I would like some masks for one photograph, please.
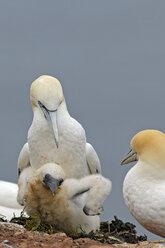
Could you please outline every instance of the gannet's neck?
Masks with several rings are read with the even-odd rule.
[[[156,180],[160,180],[165,179],[165,168],[164,168],[159,164],[155,164],[153,165],[141,160],[140,159],[132,169],[135,173],[137,173],[140,177],[151,178],[155,179]]]
[[[58,117],[57,118],[61,119],[62,118],[64,120],[70,118],[71,118],[69,112],[68,112],[65,100],[60,104],[60,106],[58,107],[57,114]]]

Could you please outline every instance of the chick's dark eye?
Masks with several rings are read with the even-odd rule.
[[[62,179],[60,179],[58,185],[59,183],[59,186],[62,184],[64,180]]]

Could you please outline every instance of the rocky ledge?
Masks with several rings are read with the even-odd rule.
[[[0,247],[17,248],[36,248],[41,247],[50,248],[79,248],[77,247],[84,248],[97,248],[101,247],[118,248],[138,248],[136,247],[143,248],[165,248],[165,244],[155,243],[147,241],[139,242],[135,244],[125,243],[127,242],[121,242],[117,244],[108,244],[93,240],[89,238],[83,237],[85,238],[76,238],[76,239],[69,237],[64,233],[60,232],[52,234],[48,234],[43,232],[33,231],[29,231],[26,229],[21,225],[13,223],[5,222],[0,222]],[[120,242],[117,239],[116,242]]]

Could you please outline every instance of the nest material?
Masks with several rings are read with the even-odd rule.
[[[116,243],[120,244],[125,242],[134,244],[142,241],[146,241],[147,240],[147,236],[146,235],[142,236],[137,236],[136,233],[137,233],[135,228],[136,226],[131,223],[127,222],[125,223],[121,220],[114,216],[114,220],[112,220],[109,224],[109,221],[105,221],[100,223],[100,230],[96,232],[91,232],[88,234],[83,233],[83,232],[80,234],[78,234],[79,238],[86,237],[93,239],[102,243],[114,244]],[[72,236],[72,238],[77,238],[77,236]]]
[[[114,216],[114,221],[113,219],[110,223],[109,221],[105,221],[100,223],[100,230],[96,232],[91,232],[87,235],[82,229],[82,233],[72,233],[68,235],[74,239],[83,238],[88,238],[104,243],[112,244],[117,243],[119,244],[124,242],[131,243],[137,243],[141,241],[146,241],[148,236],[144,235],[145,236],[139,236],[135,235],[137,234],[135,227],[136,226],[131,223],[127,222],[125,223],[121,220]],[[40,220],[41,219],[37,216],[29,217],[29,218],[22,216],[18,217],[13,217],[10,222],[15,223],[22,225],[27,229],[33,231],[46,232],[44,233],[51,234],[56,233],[62,231],[56,229],[55,225],[51,225]],[[3,217],[2,219],[1,217],[0,221],[4,221]]]

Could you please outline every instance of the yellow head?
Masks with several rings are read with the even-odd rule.
[[[38,102],[40,102],[49,110],[56,110],[60,104],[61,104],[64,99],[63,92],[60,82],[55,78],[50,76],[44,75],[38,78],[32,83],[30,91],[30,97],[33,109],[34,107],[38,107]]]
[[[143,130],[135,135],[132,139],[131,141],[131,145],[132,149],[122,161],[122,165],[130,162],[138,160],[138,159],[151,165],[163,166],[165,169],[165,135],[163,132],[156,130]]]

